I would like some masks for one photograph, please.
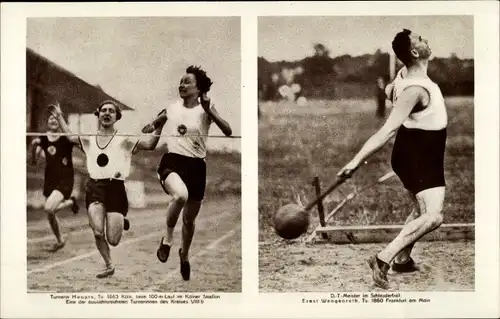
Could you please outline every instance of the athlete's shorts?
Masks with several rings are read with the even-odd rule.
[[[54,190],[61,192],[65,199],[69,199],[72,193],[74,185],[74,178],[73,174],[70,175],[68,176],[57,177],[53,176],[45,176],[43,194],[46,198],[50,196]]]
[[[432,131],[419,129],[411,129],[401,126],[397,134],[392,154],[391,162],[393,170],[398,176],[406,189],[415,195],[424,190],[436,187],[446,186],[444,172],[444,159],[447,133],[445,129]]]
[[[129,206],[128,203],[128,198],[123,180],[109,179],[98,179],[100,180],[88,179],[86,187],[86,208],[88,209],[91,204],[97,202],[103,204],[107,212],[117,212],[125,216],[127,215]]]
[[[163,156],[158,167],[157,173],[161,184],[166,193],[168,193],[163,183],[169,174],[173,172],[178,174],[186,185],[188,192],[188,198],[199,201],[203,200],[206,186],[206,164],[204,159],[200,158],[194,158],[172,153],[165,153]]]

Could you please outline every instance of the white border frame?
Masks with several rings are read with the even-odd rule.
[[[499,129],[498,66],[499,56],[498,33],[498,2],[464,1],[427,2],[329,2],[181,3],[112,3],[44,4],[2,3],[1,76],[2,116],[1,120],[2,140],[1,164],[2,172],[1,232],[2,240],[1,307],[2,317],[124,317],[128,318],[139,317],[195,317],[199,318],[282,317],[294,318],[303,317],[364,317],[499,317],[499,205],[498,201]],[[208,303],[202,306],[96,306],[67,306],[52,301],[44,294],[32,296],[26,295],[26,271],[19,271],[26,268],[25,204],[26,200],[25,169],[25,111],[25,75],[26,17],[73,16],[242,16],[242,116],[242,196],[243,293],[225,296],[222,303]],[[258,244],[257,139],[258,135],[256,106],[257,102],[257,16],[273,15],[411,15],[474,15],[475,36],[475,137],[476,269],[475,293],[431,293],[419,294],[432,300],[430,304],[408,305],[367,304],[301,305],[302,297],[328,297],[328,294],[258,294]]]

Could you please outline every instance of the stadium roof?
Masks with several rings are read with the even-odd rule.
[[[119,104],[122,110],[132,110],[132,108],[126,105],[104,92],[100,86],[95,86],[88,83],[78,77],[74,74],[51,61],[37,53],[30,48],[26,48],[27,86],[32,86],[50,96],[56,101],[60,102],[66,112],[71,113],[92,113],[101,102],[105,100],[112,100]]]

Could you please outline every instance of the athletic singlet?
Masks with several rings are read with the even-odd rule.
[[[206,143],[207,137],[212,120],[200,104],[193,108],[187,108],[183,106],[183,101],[180,100],[166,107],[162,112],[166,111],[168,119],[164,127],[165,133],[169,135],[177,135],[173,137],[168,137],[167,142],[168,152],[195,158],[205,158],[207,150]]]
[[[68,174],[72,176],[73,174],[73,167],[72,156],[73,144],[64,136],[60,136],[56,141],[50,141],[47,136],[40,136],[40,148],[44,151],[46,160],[45,171],[45,175],[54,177],[59,175],[63,177]]]
[[[396,80],[401,79],[402,79],[406,76],[407,72],[407,71],[406,67],[402,67],[397,73],[396,77],[395,78]]]
[[[397,133],[391,157],[391,164],[394,171],[408,190],[415,194],[429,188],[445,186],[444,167],[444,159],[446,143],[447,112],[442,94],[438,86],[428,78],[418,79],[407,79],[402,70],[394,81],[393,104],[406,88],[410,86],[419,86],[425,88],[429,95],[429,102],[425,108],[421,109],[420,105],[414,108],[410,114],[403,122]]]
[[[404,120],[403,124],[406,128],[428,130],[441,130],[447,126],[447,112],[442,93],[437,84],[428,78],[420,79],[408,79],[404,78],[403,68],[398,74],[394,82],[393,103],[394,104],[403,91],[410,86],[419,86],[424,88],[429,94],[430,99],[426,108],[420,111],[411,114]]]
[[[116,130],[114,135],[113,135],[108,143],[100,146],[97,141],[97,136],[80,137],[81,146],[86,155],[86,163],[88,172],[91,179],[113,179],[124,180],[130,175],[131,162],[131,158],[134,150],[139,142],[139,137],[116,136]]]

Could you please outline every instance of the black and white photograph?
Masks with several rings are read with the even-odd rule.
[[[258,17],[259,150],[259,292],[402,291],[475,291],[474,104],[474,21],[472,16],[338,16],[334,17]]]
[[[498,318],[500,314],[500,264],[499,139],[499,2],[489,1],[208,1],[204,2],[1,3],[1,229],[0,318]]]
[[[27,289],[28,293],[65,292],[241,292],[241,171],[240,78],[241,74],[240,19],[236,17],[98,17],[81,18],[31,18],[27,19],[26,64],[27,230]]]

